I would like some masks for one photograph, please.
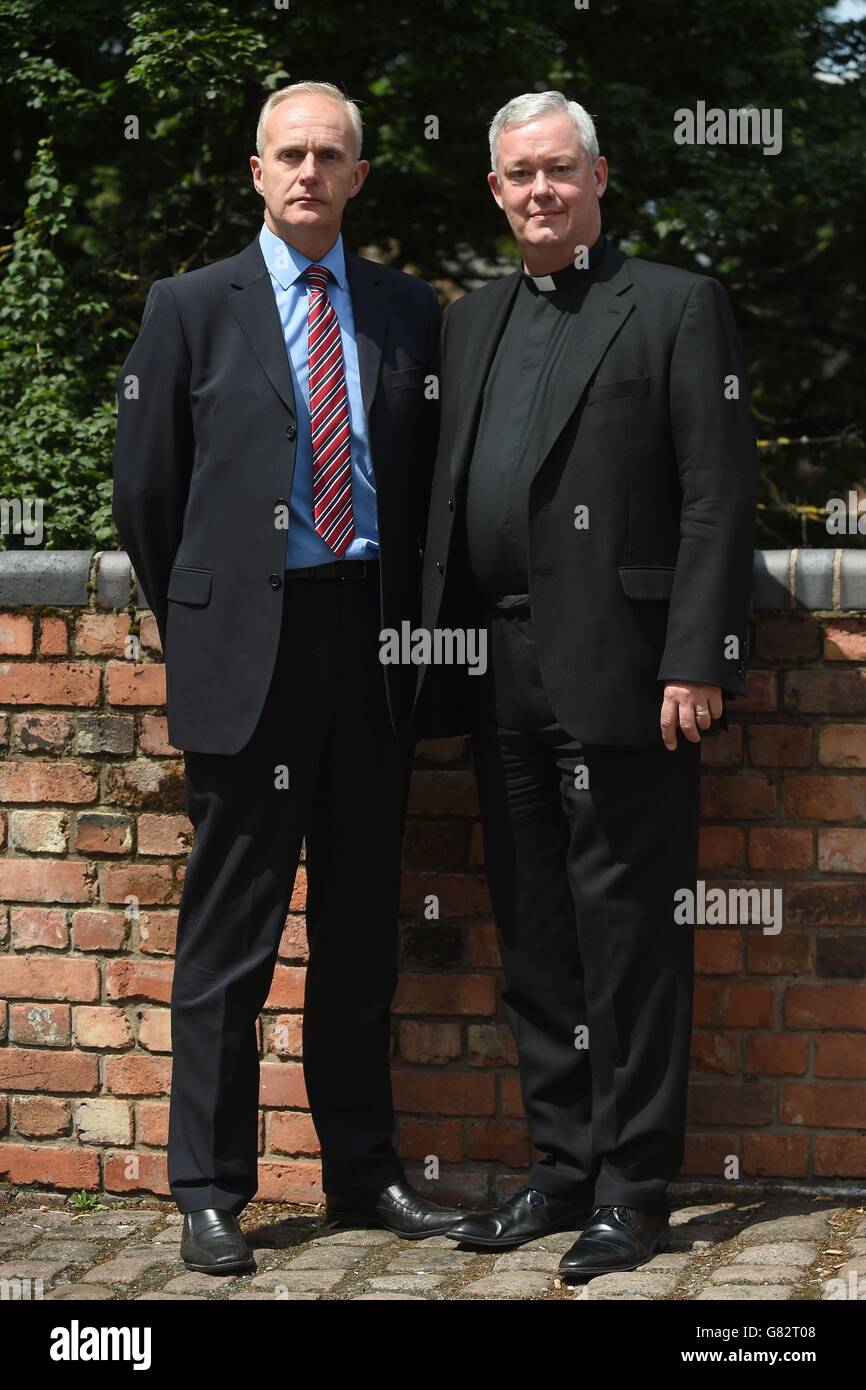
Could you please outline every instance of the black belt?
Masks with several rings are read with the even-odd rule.
[[[338,580],[372,578],[379,574],[379,563],[377,559],[350,559],[310,566],[285,569],[285,578],[322,579]]]

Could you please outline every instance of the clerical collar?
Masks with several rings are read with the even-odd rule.
[[[577,265],[572,261],[564,267],[549,274],[536,276],[524,271],[524,279],[533,285],[535,289],[544,292],[564,289],[573,286],[588,273],[592,273],[596,270],[605,246],[604,234],[600,234],[590,249],[587,257],[588,265]]]

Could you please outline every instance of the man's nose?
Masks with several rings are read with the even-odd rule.
[[[548,196],[550,192],[550,187],[543,170],[538,170],[534,178],[532,188],[532,194],[535,198]]]
[[[317,173],[317,167],[314,153],[309,151],[303,161],[299,173],[300,177],[306,179],[315,177]]]

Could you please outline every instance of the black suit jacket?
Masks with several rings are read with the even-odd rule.
[[[254,731],[269,687],[280,634],[287,532],[276,523],[291,495],[296,445],[295,403],[290,366],[270,277],[257,238],[238,255],[183,275],[154,282],[145,305],[140,332],[119,377],[112,512],[114,520],[158,626],[166,667],[168,731],[172,744],[186,750],[232,754],[242,748]],[[404,619],[417,622],[421,550],[438,428],[438,397],[427,389],[427,377],[438,377],[440,314],[434,290],[423,280],[347,253],[346,258],[377,502],[382,625],[397,628]],[[408,724],[416,671],[389,665],[383,671],[393,726],[400,735]]]
[[[727,294],[717,280],[626,255],[608,244],[571,320],[566,346],[543,415],[537,467],[530,487],[528,579],[542,677],[554,713],[571,736],[589,744],[643,745],[660,743],[660,709],[665,681],[716,683],[729,695],[745,694],[744,667],[752,577],[757,468],[746,367]],[[486,377],[520,280],[518,271],[452,304],[443,323],[442,418],[424,560],[422,626],[461,627],[471,622],[465,583],[458,575],[452,539],[464,497]],[[467,669],[430,666],[419,670],[414,727],[421,738],[471,732],[476,706]],[[588,507],[588,529],[575,530],[575,507]],[[726,385],[732,374],[738,382],[738,399]],[[725,712],[708,733],[728,726]]]

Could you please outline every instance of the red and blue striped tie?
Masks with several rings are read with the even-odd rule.
[[[313,463],[313,516],[315,531],[338,557],[342,557],[355,535],[352,507],[350,419],[343,358],[340,325],[327,291],[329,272],[325,266],[310,265],[304,274],[310,283],[308,313],[308,352],[310,411]]]

